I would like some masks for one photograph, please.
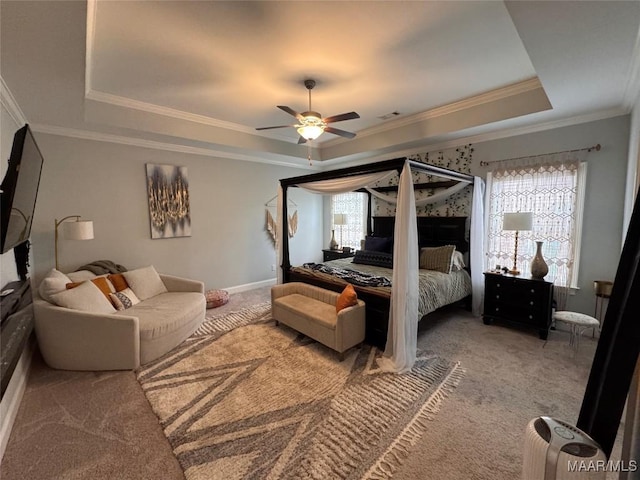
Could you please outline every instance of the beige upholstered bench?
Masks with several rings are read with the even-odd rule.
[[[336,304],[339,294],[319,287],[299,282],[293,282],[274,286],[271,290],[272,316],[277,325],[280,322],[338,352],[341,362],[344,358],[344,352],[354,346],[363,342],[365,337],[365,303],[357,299],[357,305],[347,307],[336,313]]]

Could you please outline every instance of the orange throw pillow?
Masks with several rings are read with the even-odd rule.
[[[105,296],[111,303],[110,295],[111,289],[105,277],[92,278],[90,282],[94,283]],[[70,289],[74,288],[85,282],[73,282],[66,284],[66,289]]]
[[[352,306],[357,305],[357,294],[354,288],[351,284],[347,284],[347,285],[343,291],[339,296],[336,303],[336,312],[339,312],[343,309]]]
[[[116,292],[119,292],[126,289],[126,288],[130,288],[125,278],[122,274],[109,274],[108,278],[114,286]]]

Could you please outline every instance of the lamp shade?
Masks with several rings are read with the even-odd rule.
[[[347,223],[347,215],[345,214],[334,214],[334,222],[333,220],[334,225],[346,225]]]
[[[532,229],[532,212],[518,212],[516,213],[503,213],[503,231],[528,231]]]
[[[315,125],[308,125],[297,128],[297,130],[300,135],[307,140],[314,140],[320,136],[323,133],[324,129],[323,127]]]
[[[92,221],[79,221],[65,222],[63,225],[63,232],[65,239],[76,240],[89,240],[94,238],[93,225]]]

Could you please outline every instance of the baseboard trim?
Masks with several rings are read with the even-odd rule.
[[[31,334],[19,359],[13,374],[0,404],[0,463],[3,458],[13,425],[18,412],[25,389],[36,342],[34,334]]]
[[[225,288],[230,294],[242,292],[276,284],[277,278],[273,278],[257,282],[250,283],[231,287]]]

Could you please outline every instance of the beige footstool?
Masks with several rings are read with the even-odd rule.
[[[557,311],[554,315],[554,320],[566,323],[570,326],[570,346],[574,347],[576,355],[579,348],[579,340],[583,332],[591,328],[595,329],[599,327],[599,321],[596,319],[588,315],[576,312],[566,311]]]

